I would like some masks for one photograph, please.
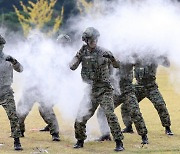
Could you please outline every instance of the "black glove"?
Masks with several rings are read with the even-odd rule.
[[[106,52],[103,53],[103,57],[110,59],[113,59],[114,58],[111,53],[106,51]]]
[[[11,62],[14,66],[17,62],[17,60],[10,56],[7,56],[5,60]]]

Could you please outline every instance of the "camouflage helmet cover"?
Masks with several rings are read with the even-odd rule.
[[[62,43],[70,43],[71,41],[71,39],[69,35],[65,34],[60,34],[57,38],[57,42]]]
[[[88,38],[90,38],[97,39],[100,35],[99,31],[93,27],[88,27],[83,33],[82,37],[82,41],[85,41],[87,43]]]
[[[0,45],[3,44],[7,43],[6,42],[4,38],[0,35]]]

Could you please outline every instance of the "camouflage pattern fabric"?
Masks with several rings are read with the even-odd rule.
[[[121,94],[124,98],[125,96],[125,101],[122,105],[122,106],[126,106],[128,111],[129,111],[130,116],[135,125],[137,131],[140,136],[147,134],[147,129],[144,120],[140,111],[139,105],[135,94],[132,82],[133,78],[133,65],[131,64],[122,64],[120,68],[120,88]]]
[[[109,135],[110,134],[110,130],[107,119],[103,110],[101,107],[99,107],[97,113],[97,118],[101,134],[105,136],[105,135]],[[118,107],[120,105],[125,102],[125,97],[123,95],[119,95],[115,94],[113,96],[114,108]]]
[[[55,114],[53,110],[53,106],[51,102],[51,99],[44,99],[48,97],[49,96],[46,97],[47,93],[46,88],[47,90],[47,82],[45,82],[44,77],[42,80],[42,74],[49,70],[44,68],[48,67],[49,68],[49,64],[46,64],[48,63],[39,58],[38,54],[42,54],[41,53],[38,42],[43,40],[43,37],[37,33],[33,33],[28,36],[29,51],[32,56],[28,57],[24,62],[26,69],[26,71],[24,75],[24,81],[22,93],[20,100],[17,105],[17,111],[20,123],[20,127],[22,132],[25,132],[25,120],[32,108],[35,103],[39,103],[39,110],[40,114],[45,122],[46,123],[50,126],[50,134],[59,133],[59,128],[57,120]],[[45,66],[44,67],[43,73],[38,73],[39,71],[37,66],[36,66],[39,62],[39,60],[43,61]],[[26,83],[30,83],[31,84],[26,84]],[[34,61],[33,65],[32,61]],[[32,78],[33,75],[33,80]]]
[[[169,126],[171,125],[170,116],[167,109],[165,102],[159,90],[155,80],[156,80],[157,64],[150,64],[152,65],[147,65],[144,67],[143,68],[140,64],[136,66],[134,71],[137,82],[134,86],[135,88],[135,93],[138,100],[138,102],[139,102],[145,98],[147,98],[151,101],[158,113],[163,127]],[[126,106],[122,106],[122,115],[124,123],[127,126],[132,123],[128,113],[127,110]]]
[[[140,111],[139,105],[136,97],[135,94],[132,82],[133,78],[133,64],[120,64],[119,74],[120,80],[119,82],[121,95],[114,95],[114,104],[115,108],[121,104],[123,105],[121,106],[126,108],[125,114],[127,112],[130,116],[135,125],[136,128],[139,135],[143,135],[147,134],[147,129],[144,120]],[[99,109],[97,113],[97,116],[99,123],[101,132],[105,135],[105,133],[107,134],[108,132],[107,125],[103,122],[105,118],[103,113],[101,113],[103,109]],[[101,120],[98,119],[103,119]],[[129,121],[124,121],[127,122]],[[107,126],[103,126],[104,125],[105,125]]]
[[[0,105],[2,105],[6,112],[9,120],[10,120],[11,131],[11,135],[13,138],[17,138],[21,136],[20,128],[19,125],[19,121],[18,117],[16,113],[16,109],[13,93],[12,89],[10,87],[6,87],[6,95],[5,93],[2,97],[1,95],[1,102],[4,102]]]
[[[53,106],[51,105],[46,105],[49,104],[44,102],[46,101],[43,101],[43,97],[38,89],[39,88],[32,88],[24,91],[22,97],[18,103],[17,106],[17,111],[20,123],[20,128],[22,132],[25,132],[25,123],[24,123],[27,116],[31,110],[35,102],[39,102],[39,111],[41,116],[45,122],[49,125],[50,133],[51,134],[55,133],[59,133],[59,128],[57,120],[55,114],[53,110]]]
[[[74,70],[78,67],[81,62],[82,62],[82,67],[81,74],[83,81],[91,85],[92,89],[91,88],[90,103],[90,107],[89,109],[84,115],[78,114],[74,125],[75,129],[75,135],[76,139],[81,140],[85,140],[86,138],[86,124],[87,122],[93,115],[98,106],[100,105],[104,112],[111,130],[114,140],[119,139],[117,140],[122,140],[123,138],[118,120],[115,114],[114,115],[113,94],[113,90],[110,83],[110,74],[109,65],[112,64],[116,68],[118,64],[114,61],[112,62],[107,58],[103,57],[103,55],[106,51],[106,54],[111,54],[111,53],[99,47],[96,47],[92,52],[88,51],[88,49],[86,45],[84,45],[76,55],[73,60],[70,66],[71,69]],[[80,109],[81,111],[81,107],[80,105]],[[77,113],[81,113],[80,111]]]
[[[50,133],[51,135],[55,133],[57,133],[55,134],[59,133],[59,127],[57,119],[53,109],[53,105],[52,107],[48,107],[44,105],[40,105],[39,107],[39,111],[41,116],[46,123],[46,125],[47,123],[50,131]]]
[[[0,52],[0,105],[2,105],[6,112],[9,120],[10,120],[11,130],[11,135],[13,138],[17,138],[21,136],[19,125],[19,120],[16,113],[16,108],[13,93],[13,89],[12,91],[11,85],[13,81],[13,69],[17,71],[18,72],[22,72],[23,70],[23,68],[19,62],[17,62],[14,64],[13,64],[6,60],[7,55],[5,55],[1,50]]]
[[[113,136],[114,140],[118,139],[122,140],[124,138],[119,125],[118,122],[118,120],[115,114],[114,113],[114,108],[112,94],[112,90],[111,86],[103,85],[98,84],[101,86],[99,88],[98,85],[94,85],[92,88],[91,101],[91,107],[86,114],[82,117],[79,118],[83,120],[82,121],[78,120],[80,115],[78,115],[74,126],[75,128],[75,135],[76,139],[81,140],[85,140],[86,138],[86,133],[85,135],[86,130],[86,126],[85,126],[87,122],[94,114],[94,113],[99,105],[103,111],[103,112],[107,118],[107,121],[110,127],[111,132]],[[82,112],[77,112],[80,113]]]
[[[5,86],[11,86],[11,85],[13,81],[13,69],[18,72],[22,72],[23,70],[23,68],[19,62],[18,62],[14,65],[7,61],[6,62],[6,57],[7,59],[8,55],[5,55],[1,50],[0,52],[0,88],[3,88]],[[0,91],[0,95],[1,95],[3,91]]]

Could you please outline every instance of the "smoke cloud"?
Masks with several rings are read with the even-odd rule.
[[[164,54],[168,54],[172,59],[173,57],[173,62],[178,62],[177,58],[175,58],[179,53],[179,46],[178,41],[180,36],[180,32],[179,28],[180,22],[179,18],[180,14],[180,10],[179,3],[168,0],[148,0],[130,1],[120,0],[113,2],[106,2],[109,4],[103,4],[99,1],[95,1],[95,9],[93,8],[90,13],[84,16],[80,16],[77,21],[77,19],[72,19],[73,28],[81,33],[87,27],[93,26],[99,30],[101,35],[100,37],[99,44],[109,49],[123,61],[128,56],[133,52],[137,52],[138,54],[143,55],[152,52],[157,56]]]
[[[57,43],[55,39],[48,38],[38,31],[32,32],[29,36],[27,40],[15,34],[8,35],[5,29],[0,29],[1,34],[8,40],[5,46],[4,52],[11,55],[19,60],[24,67],[24,72],[20,74],[15,73],[14,84],[17,93],[15,93],[17,103],[24,94],[24,91],[31,88],[38,87],[41,92],[44,103],[45,102],[51,106],[57,104],[63,118],[67,120],[74,120],[77,114],[80,102],[87,102],[89,98],[87,95],[83,96],[88,93],[86,89],[87,85],[82,82],[80,75],[81,66],[75,71],[71,71],[69,68],[69,63],[75,54],[80,48],[83,43],[81,40],[81,36],[84,30],[88,27],[94,27],[100,31],[99,45],[108,49],[121,61],[125,62],[131,60],[131,54],[136,53],[145,58],[150,52],[156,56],[167,55],[173,65],[177,67],[176,72],[180,70],[180,42],[180,5],[177,1],[163,0],[141,0],[137,1],[127,0],[119,0],[112,2],[106,2],[95,0],[94,2],[94,6],[88,14],[79,16],[69,20],[69,26],[66,31],[75,31],[74,41],[71,46],[62,46]],[[171,78],[177,78],[177,82],[178,82],[180,74],[176,73],[176,75]],[[43,101],[34,94],[33,98],[38,99],[35,101]],[[80,108],[85,111],[88,107],[85,105]],[[175,72],[171,71],[171,75]]]

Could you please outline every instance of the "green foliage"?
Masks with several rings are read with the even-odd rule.
[[[22,10],[22,8],[20,5],[20,0],[0,0],[0,24],[6,24],[3,26],[7,26],[12,29],[10,30],[17,31],[21,29],[18,22],[17,17],[14,12],[15,12],[13,6],[13,5],[17,7],[18,10]],[[75,16],[79,13],[79,11],[76,4],[77,0],[57,0],[56,5],[55,3],[54,9],[55,15],[53,15],[54,20],[59,14],[59,13],[62,7],[63,5],[64,7],[64,16],[63,20],[62,27],[67,27],[66,25],[68,18]],[[53,19],[47,24],[47,28],[48,27],[52,26],[54,21],[53,22]],[[25,6],[26,5],[28,4],[28,0],[21,0]],[[32,2],[36,2],[36,0],[31,0]],[[87,0],[88,2],[93,0]],[[23,13],[22,11],[21,13]]]
[[[29,0],[27,5],[23,4],[22,0],[21,2],[20,0],[20,4],[22,7],[21,11],[25,13],[25,15],[21,14],[20,10],[15,6],[14,7],[16,13],[18,17],[18,19],[23,29],[24,35],[27,36],[29,32],[33,29],[43,30],[46,26],[51,20],[54,21],[54,25],[53,25],[52,29],[47,32],[47,35],[52,35],[57,32],[61,25],[63,19],[64,11],[64,7],[62,6],[60,14],[56,17],[55,18],[53,17],[54,11],[55,10],[54,7],[57,1],[58,0],[37,0],[36,2],[32,2],[32,0]]]
[[[14,31],[20,31],[21,30],[21,26],[19,22],[16,14],[14,13],[16,12],[10,12],[8,13],[4,13],[0,15],[0,22],[1,28],[3,26],[10,29]]]

